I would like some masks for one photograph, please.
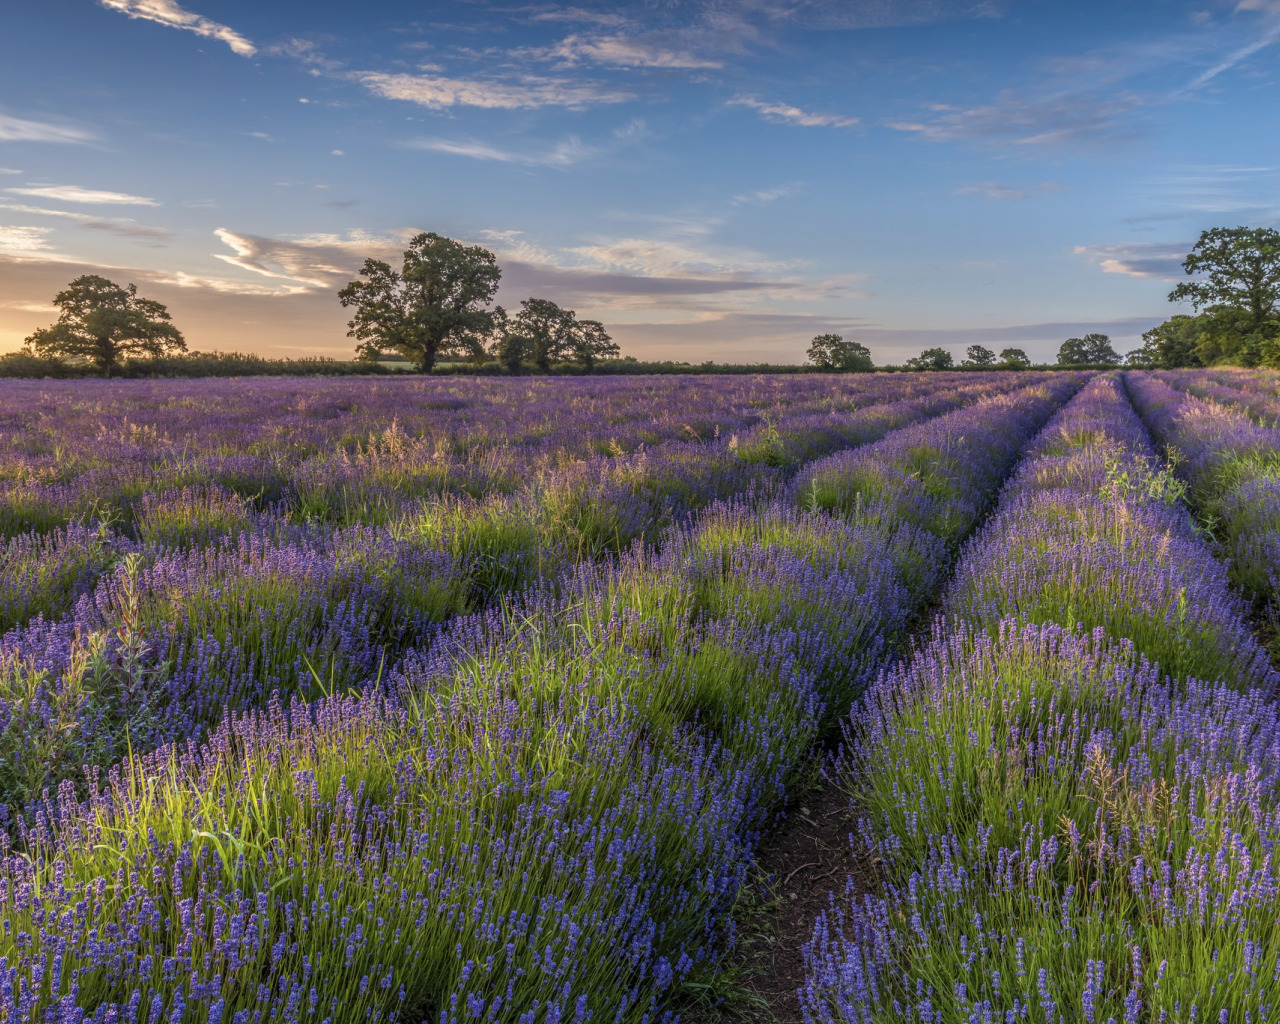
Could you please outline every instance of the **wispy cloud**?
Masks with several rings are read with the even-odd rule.
[[[1038,193],[1060,191],[1065,187],[1058,182],[1043,182],[1031,187],[1031,192],[1016,187],[996,182],[981,182],[963,186],[953,190],[956,195],[979,195],[991,201],[1022,201]]]
[[[305,285],[269,285],[191,273],[184,271],[159,271],[140,274],[142,278],[156,284],[165,285],[186,289],[210,292],[220,295],[228,295],[279,298],[314,294],[314,289]]]
[[[39,313],[57,313],[59,308],[49,303],[44,303],[36,301],[15,301],[2,304],[2,308],[24,312]]]
[[[955,189],[955,195],[980,195],[992,201],[1020,201],[1026,199],[1026,194],[1022,191],[1013,187],[994,182],[984,182],[965,186]]]
[[[599,104],[621,103],[634,98],[632,93],[598,83],[526,76],[516,80],[496,81],[452,78],[429,74],[401,74],[377,72],[356,72],[355,77],[371,92],[384,98],[409,102],[431,109],[446,109],[458,106],[494,109],[532,109],[544,107],[560,107],[579,109]]]
[[[34,258],[41,259],[55,258],[55,254],[47,238],[52,229],[43,227],[27,226],[0,226],[0,254],[9,258],[24,259]]]
[[[12,194],[84,204],[158,206],[159,202],[150,198],[117,192],[87,189],[71,185],[38,185],[34,186],[12,187],[5,190]]]
[[[215,258],[250,273],[288,283],[282,292],[329,288],[342,278],[353,275],[366,257],[393,259],[399,255],[410,232],[402,232],[391,235],[374,235],[359,230],[343,236],[324,234],[310,235],[295,239],[278,239],[219,228],[214,235],[233,252],[213,254]]]
[[[765,101],[753,96],[740,96],[728,101],[727,105],[747,107],[756,111],[766,120],[774,123],[789,124],[810,127],[853,127],[860,123],[858,118],[828,113],[811,112],[786,103],[774,101]]]
[[[547,150],[536,152],[527,152],[505,149],[476,140],[428,139],[411,140],[403,144],[408,148],[437,152],[486,161],[532,166],[566,168],[595,155],[599,151],[574,137],[570,137]]]
[[[757,190],[753,192],[734,195],[731,200],[731,204],[736,206],[749,205],[762,206],[799,194],[803,188],[793,185],[785,185],[772,188]]]
[[[601,65],[624,68],[659,68],[693,70],[702,69],[717,69],[724,66],[721,60],[698,55],[691,51],[672,47],[660,41],[618,34],[593,38],[574,34],[538,54],[548,59],[556,59],[570,66],[584,61]]]
[[[1129,243],[1107,246],[1076,246],[1073,252],[1096,262],[1103,272],[1132,277],[1172,281],[1185,279],[1185,274],[1181,265],[1191,248],[1192,242],[1178,243]]]
[[[588,10],[583,8],[571,7],[569,8],[555,8],[536,12],[532,16],[532,21],[595,24],[603,26],[614,27],[626,24],[626,18],[618,13]]]
[[[1190,82],[1187,88],[1191,90],[1197,89],[1209,83],[1215,78],[1242,63],[1255,54],[1280,40],[1280,22],[1273,22],[1261,36],[1229,53]],[[1254,3],[1245,2],[1238,6],[1237,10],[1261,10],[1267,15],[1280,15],[1280,4]]]
[[[585,304],[602,313],[660,309],[666,314],[717,316],[729,309],[757,308],[762,300],[791,302],[845,299],[858,295],[867,278],[861,274],[805,276],[800,265],[768,258],[753,251],[702,244],[697,228],[665,237],[637,236],[597,240],[588,244],[552,250],[529,241],[516,231],[483,231],[480,238],[498,253],[504,265],[504,287],[519,293],[546,291],[564,302]]]
[[[22,141],[56,143],[86,143],[96,138],[92,133],[77,127],[29,120],[15,117],[0,113],[0,141]]]
[[[21,170],[7,167],[0,167],[0,174],[7,175],[19,175],[23,173]]]
[[[0,202],[0,209],[34,215],[84,221],[83,220],[93,219],[93,215],[80,211],[71,211],[32,206],[28,204]]]
[[[86,229],[108,233],[155,247],[162,247],[165,240],[171,237],[171,233],[163,228],[139,224],[126,220],[85,220],[81,226]]]
[[[991,0],[856,0],[797,0],[785,3],[760,3],[756,0],[744,0],[742,7],[766,9],[774,18],[816,28],[850,30],[933,24],[951,21],[1000,18],[1005,5]]]
[[[170,232],[162,228],[140,224],[128,218],[102,218],[97,215],[75,210],[62,210],[17,203],[0,202],[0,209],[32,215],[78,221],[83,228],[110,233],[122,237],[156,246],[162,244],[161,240],[171,237]]]
[[[172,0],[99,0],[100,6],[126,14],[129,18],[146,20],[170,27],[190,31],[202,37],[214,39],[225,43],[237,54],[244,57],[253,57],[257,51],[255,46],[245,37],[231,28],[185,9]]]
[[[1133,130],[1125,118],[1144,103],[1136,94],[1126,93],[1099,98],[1072,94],[1029,98],[1007,90],[992,104],[960,109],[949,105],[933,105],[929,117],[916,121],[890,121],[888,127],[917,135],[930,141],[973,140],[1005,141],[1027,146],[1075,143],[1128,136]]]

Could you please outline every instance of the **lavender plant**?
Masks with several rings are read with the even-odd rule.
[[[1280,982],[1280,889],[1272,854],[1280,818],[1276,774],[1280,717],[1275,676],[1244,625],[1242,605],[1187,517],[1117,379],[1101,377],[1052,419],[1007,487],[993,519],[966,548],[930,643],[912,662],[881,677],[854,711],[841,770],[861,820],[854,847],[882,871],[883,892],[851,895],[820,920],[806,952],[809,976],[800,997],[808,1021],[1241,1021],[1273,1019]]]
[[[497,526],[462,530],[452,510],[473,507],[459,497],[439,516],[419,500],[390,529],[275,522],[267,534],[143,553],[128,564],[128,583],[107,573],[76,613],[107,620],[127,596],[151,629],[194,665],[219,667],[205,688],[233,707],[203,739],[130,754],[78,794],[69,780],[17,814],[0,873],[7,928],[1,936],[0,1019],[260,1021],[669,1019],[685,984],[711,970],[732,935],[734,902],[756,844],[830,713],[880,665],[924,596],[899,574],[890,541],[904,537],[917,553],[944,550],[898,512],[907,499],[891,495],[841,522],[791,504],[766,510],[752,529],[740,504],[701,508],[721,493],[713,487],[655,553],[641,548],[595,565],[585,561],[499,606],[449,619],[438,634],[426,627],[475,598],[466,561],[474,551],[527,550],[530,536],[512,505],[494,505]],[[945,416],[952,485],[994,491],[1020,446],[1078,383],[1061,377],[1046,391],[1033,385],[1002,401],[981,401]],[[269,653],[273,673],[322,655],[368,670],[379,637],[416,622],[411,648],[378,679],[349,692],[344,685],[309,703],[301,686],[292,697],[226,698],[225,680],[262,678],[221,644],[258,630],[246,651]],[[40,619],[11,635],[32,672],[63,666],[80,635]],[[198,635],[218,641],[206,651],[181,645]],[[165,632],[175,619],[199,628]]]

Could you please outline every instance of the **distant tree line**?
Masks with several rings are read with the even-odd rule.
[[[1173,368],[1226,364],[1280,368],[1280,233],[1276,229],[1239,227],[1206,229],[1182,263],[1185,273],[1198,279],[1181,283],[1168,294],[1169,302],[1191,302],[1196,315],[1178,314],[1143,334],[1143,345],[1121,357],[1106,334],[1094,333],[1066,339],[1059,348],[1056,363],[1062,367],[1123,365],[1138,367]],[[998,358],[982,345],[971,345],[960,367],[1014,368],[1031,365],[1024,352],[1005,348]],[[942,370],[955,368],[953,356],[944,348],[930,348],[905,362],[905,369]]]
[[[347,334],[357,340],[357,357],[370,372],[381,372],[381,362],[393,354],[420,372],[431,372],[441,359],[461,359],[472,372],[594,372],[602,361],[618,362],[621,352],[599,320],[583,319],[549,299],[529,297],[514,314],[493,303],[502,273],[492,252],[432,233],[421,233],[411,240],[398,270],[381,260],[367,259],[358,276],[337,294],[342,305],[354,310]],[[1169,293],[1170,302],[1190,301],[1195,315],[1178,314],[1144,334],[1142,347],[1128,353],[1123,362],[1130,366],[1171,368],[1231,364],[1280,368],[1280,233],[1274,229],[1237,227],[1206,229],[1181,265],[1194,280],[1180,284]],[[248,355],[187,353],[185,340],[163,303],[139,297],[134,285],[121,286],[99,275],[84,275],[54,297],[59,320],[26,338],[26,352],[0,358],[0,375],[29,376],[63,367],[111,376],[125,370],[163,375],[192,375],[197,365],[219,374],[258,373],[278,363],[285,373],[335,373],[348,364],[313,361],[266,361]],[[865,372],[875,369],[869,349],[860,343],[829,332],[813,338],[808,350],[808,368],[823,372]],[[1061,367],[1120,365],[1121,359],[1106,334],[1093,333],[1063,341],[1056,360]],[[1024,350],[1006,347],[997,354],[981,344],[972,344],[958,369],[1019,369],[1032,365]],[[950,351],[933,346],[905,362],[907,370],[950,370],[958,367]]]
[[[572,363],[577,372],[592,372],[600,361],[619,358],[621,352],[600,321],[584,319],[548,299],[530,297],[514,315],[492,304],[502,274],[493,253],[478,246],[468,246],[433,233],[422,233],[411,240],[398,271],[381,260],[367,259],[359,276],[338,293],[342,306],[355,308],[348,334],[358,340],[357,358],[373,372],[384,370],[379,364],[386,354],[395,353],[420,372],[431,372],[440,357],[461,357],[473,368],[492,366],[514,374],[529,368],[548,373],[554,364]],[[143,367],[160,375],[188,375],[180,360],[226,375],[262,372],[267,363],[298,374],[325,373],[348,364],[325,361],[270,361],[224,354],[188,354],[185,340],[163,303],[139,297],[135,285],[121,286],[99,275],[85,275],[74,280],[52,300],[60,313],[57,322],[30,335],[17,359],[7,358],[0,375],[61,375],[59,367],[111,376]]]

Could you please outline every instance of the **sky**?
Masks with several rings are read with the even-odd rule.
[[[1178,308],[1166,298],[1199,231],[1218,226],[1280,226],[1280,0],[1161,2],[1021,0],[667,0],[560,3],[232,0],[4,0],[0,41],[0,352],[54,320],[53,295],[77,274],[99,273],[167,304],[192,349],[348,358],[354,349],[336,293],[370,256],[394,262],[415,232],[433,231],[493,250],[504,272],[498,300],[511,309],[535,294],[604,322],[627,355],[659,359],[799,362],[813,335],[832,331],[864,342],[881,365],[941,344],[960,358],[968,344],[1023,347],[1034,360],[1052,359],[1064,337],[1100,330],[1123,351]]]

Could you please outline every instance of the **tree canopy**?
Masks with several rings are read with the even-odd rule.
[[[829,333],[814,337],[807,351],[808,361],[822,371],[863,372],[873,370],[874,366],[869,349],[857,341],[846,340],[839,334]]]
[[[87,359],[99,370],[110,376],[123,357],[137,354],[158,356],[186,349],[185,341],[165,306],[157,301],[139,298],[134,284],[122,287],[101,276],[87,275],[76,278],[52,300],[61,311],[57,322],[50,327],[38,330],[24,340],[27,348],[39,354]]]
[[[1223,364],[1280,366],[1280,233],[1273,229],[1236,227],[1205,230],[1182,264],[1187,275],[1202,275],[1201,279],[1181,283],[1168,294],[1171,302],[1190,301],[1198,315],[1178,314],[1144,334],[1144,346],[1129,355],[1131,364],[1168,368]]]
[[[966,357],[962,364],[966,366],[985,367],[994,365],[997,361],[995,353],[984,346],[977,344],[967,346]]]
[[[1274,229],[1237,227],[1233,229],[1216,228],[1203,231],[1182,265],[1187,275],[1203,274],[1202,280],[1181,283],[1169,293],[1169,301],[1190,301],[1197,312],[1203,309],[1211,311],[1227,308],[1243,311],[1248,317],[1241,325],[1244,333],[1256,330],[1275,315],[1280,293],[1280,232]]]
[[[496,324],[495,311],[487,308],[496,294],[501,274],[494,254],[480,246],[467,246],[434,233],[421,233],[413,238],[404,253],[400,272],[380,260],[367,259],[360,273],[362,280],[352,281],[338,293],[342,306],[356,308],[348,334],[362,342],[356,349],[362,358],[375,359],[388,349],[400,353],[420,371],[429,372],[439,356],[460,354],[474,358],[482,354]]]
[[[1000,363],[1012,367],[1030,367],[1031,361],[1023,349],[1012,347],[1007,347],[1000,352],[999,357]]]
[[[502,326],[494,346],[494,355],[511,371],[516,372],[525,360],[532,361],[540,370],[547,371],[553,361],[573,359],[589,369],[600,359],[619,355],[619,346],[614,343],[601,322],[594,320],[579,320],[574,310],[563,308],[551,300],[532,297],[522,301],[520,311]]]
[[[1198,350],[1198,346],[1203,330],[1202,318],[1181,314],[1174,317],[1143,334],[1143,346],[1128,353],[1125,358],[1126,365],[1163,368],[1191,367],[1203,365]]]
[[[951,369],[954,365],[954,360],[952,354],[944,348],[938,347],[924,349],[920,356],[909,358],[905,364],[906,368],[914,370],[944,370]]]
[[[1103,364],[1119,364],[1121,359],[1112,346],[1109,336],[1098,333],[1090,333],[1081,338],[1068,338],[1060,347],[1057,359],[1058,365]]]

